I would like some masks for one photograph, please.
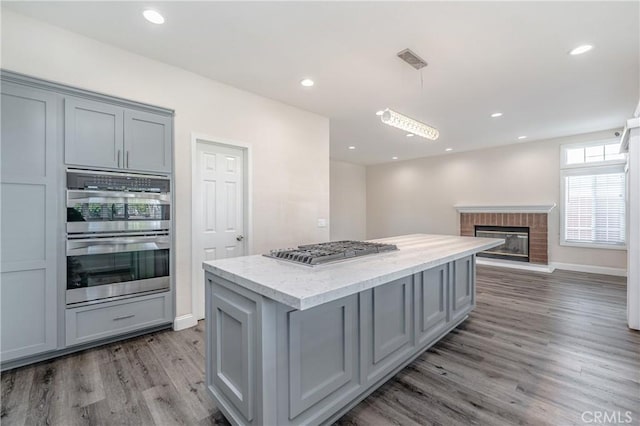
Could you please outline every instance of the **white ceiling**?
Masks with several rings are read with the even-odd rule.
[[[446,146],[458,151],[517,143],[518,135],[528,135],[527,141],[621,127],[631,115],[639,99],[640,51],[639,2],[349,2],[141,2],[3,2],[4,7],[155,59],[187,69],[216,80],[326,116],[331,118],[331,157],[336,159],[365,164],[388,162],[394,156],[404,159],[443,154]],[[407,138],[402,131],[383,125],[374,111],[389,107],[439,128],[441,137],[435,143],[418,137]],[[430,64],[420,73],[397,58],[396,53],[408,46]],[[151,5],[165,15],[166,23],[158,27],[143,20],[141,11]],[[591,52],[573,57],[566,52],[584,42],[595,46]],[[308,76],[317,82],[313,88],[302,88],[298,82]],[[495,120],[488,116],[497,110],[505,114]]]

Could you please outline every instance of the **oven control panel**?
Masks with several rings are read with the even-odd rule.
[[[83,171],[67,171],[67,189],[92,190],[126,192],[141,192],[164,193],[170,192],[170,182],[168,178],[158,177],[150,177],[112,173],[95,173]]]

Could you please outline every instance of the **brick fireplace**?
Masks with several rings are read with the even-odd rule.
[[[457,206],[460,216],[460,236],[475,236],[476,226],[491,227],[508,227],[529,228],[529,263],[548,265],[548,213],[555,205],[548,206],[506,207],[485,207]]]

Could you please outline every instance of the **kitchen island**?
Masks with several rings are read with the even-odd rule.
[[[504,240],[440,235],[415,234],[374,241],[398,246],[398,250],[317,266],[300,265],[259,255],[204,262],[206,294],[206,381],[208,390],[227,419],[234,424],[261,425],[323,424],[334,421],[462,322],[475,305],[475,253],[500,245]]]

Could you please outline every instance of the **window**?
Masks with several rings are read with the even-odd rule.
[[[573,145],[563,146],[563,150],[564,158],[563,165],[568,166],[581,166],[588,165],[591,163],[621,161],[623,164],[625,159],[625,154],[619,153],[619,142],[607,143],[602,143],[602,142],[597,145]]]
[[[562,146],[561,177],[562,192],[561,244],[591,247],[602,247],[625,248],[625,197],[626,193],[625,154],[619,154],[619,145],[617,141],[601,141],[594,143]]]

